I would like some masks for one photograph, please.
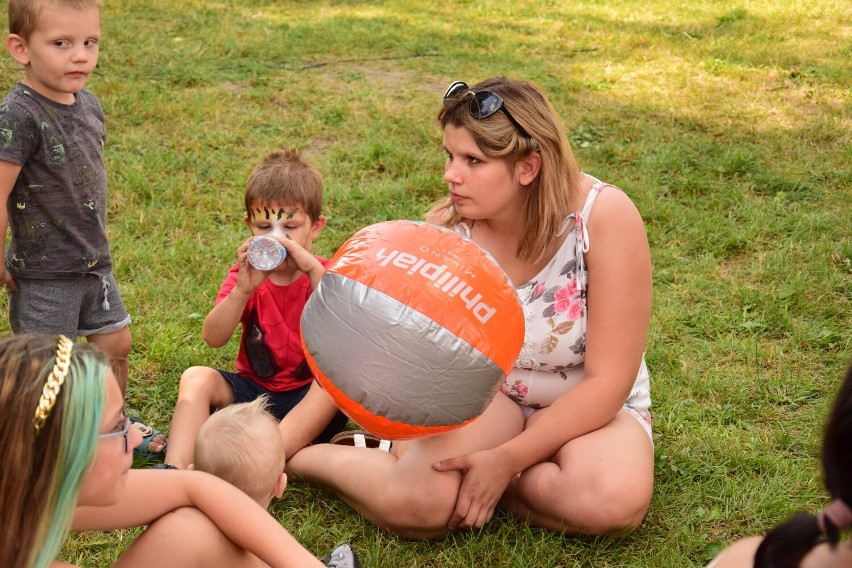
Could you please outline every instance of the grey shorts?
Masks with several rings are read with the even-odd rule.
[[[111,333],[127,326],[132,322],[120,297],[114,277],[110,274],[106,277],[90,274],[79,278],[45,280],[17,278],[18,292],[9,292],[9,320],[14,333],[63,334],[73,339],[79,336]]]

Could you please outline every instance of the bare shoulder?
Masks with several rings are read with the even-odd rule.
[[[826,543],[819,544],[806,554],[801,563],[802,568],[831,568],[839,566],[852,566],[852,544],[845,542],[833,549]],[[762,537],[750,537],[736,542],[722,552],[707,568],[749,568],[753,566],[756,551],[762,541]]]
[[[631,199],[624,191],[614,187],[606,187],[598,195],[590,212],[588,222],[590,227],[596,220],[601,219],[609,221],[631,221],[634,223],[638,222],[642,226],[644,226],[641,216],[637,208]],[[599,223],[609,225],[610,223]]]
[[[842,566],[852,566],[852,545],[849,541],[839,544],[836,548],[832,548],[826,543],[820,544],[813,548],[811,552],[804,557],[801,564],[802,568],[828,568]]]
[[[734,543],[717,556],[707,568],[747,568],[753,566],[755,553],[760,544],[762,537],[750,537],[741,540]]]
[[[591,209],[586,223],[589,237],[589,251],[586,256],[590,266],[599,262],[601,258],[609,258],[621,263],[628,257],[644,263],[649,253],[645,224],[637,208],[630,198],[621,190],[611,187],[603,190],[597,197]]]

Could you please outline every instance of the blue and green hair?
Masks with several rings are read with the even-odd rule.
[[[74,345],[67,374],[50,412],[37,434],[33,426],[33,417],[42,397],[42,391],[57,361],[57,340],[55,336],[19,335],[0,339],[0,427],[7,435],[0,444],[0,453],[7,458],[0,467],[0,507],[4,512],[4,527],[0,529],[0,565],[45,568],[56,558],[69,531],[82,480],[94,460],[105,397],[109,360],[102,352],[86,344]]]

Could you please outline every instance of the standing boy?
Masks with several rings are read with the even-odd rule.
[[[109,355],[123,395],[126,390],[129,352],[131,347],[130,320],[116,286],[106,231],[107,181],[103,158],[104,116],[99,101],[85,86],[97,63],[99,53],[101,4],[99,0],[9,0],[9,33],[4,44],[14,60],[25,67],[25,76],[0,103],[0,198],[6,206],[0,209],[0,248],[5,248],[7,226],[11,228],[11,240],[5,252],[5,266],[0,266],[0,280],[9,292],[9,320],[14,333],[64,334],[70,337],[84,336]],[[140,424],[145,435],[141,452],[162,452],[166,443],[164,435]]]
[[[191,367],[182,374],[177,402],[169,432],[170,442],[163,467],[186,468],[191,462],[198,432],[213,410],[238,402],[248,402],[262,395],[268,395],[271,414],[280,420],[298,404],[301,420],[291,427],[298,433],[293,436],[281,429],[286,446],[293,438],[300,440],[294,451],[317,437],[326,442],[346,425],[347,417],[338,411],[329,397],[315,385],[301,345],[300,318],[308,298],[321,279],[328,260],[313,255],[308,251],[326,223],[322,213],[322,177],[294,151],[277,151],[266,157],[252,172],[247,183],[244,199],[246,210],[244,222],[253,235],[237,249],[238,258],[222,285],[215,305],[203,322],[202,335],[208,345],[219,348],[228,342],[240,323],[242,330],[235,373],[202,366]],[[283,245],[287,252],[285,261],[273,270],[264,272],[249,264],[247,251],[250,240],[259,235],[271,236]],[[303,404],[299,404],[310,390],[312,395]],[[302,443],[303,432],[310,436]]]

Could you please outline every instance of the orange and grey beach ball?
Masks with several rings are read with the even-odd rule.
[[[301,320],[302,340],[308,363],[318,381],[344,413],[366,430],[382,438],[401,439],[432,435],[454,429],[475,419],[486,409],[519,353],[524,335],[523,314],[514,289],[503,271],[476,243],[450,230],[426,223],[410,221],[392,221],[373,224],[357,232],[340,247],[305,307]]]

